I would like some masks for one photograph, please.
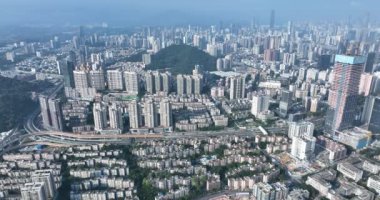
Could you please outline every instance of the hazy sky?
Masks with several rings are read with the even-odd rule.
[[[255,18],[262,24],[268,24],[270,10],[275,8],[276,14],[276,24],[281,24],[289,20],[302,21],[343,20],[347,20],[349,15],[354,19],[359,17],[364,18],[368,12],[372,20],[380,19],[380,0],[0,0],[0,26],[9,25],[68,25],[91,24],[106,22],[111,25],[124,26],[147,25],[160,25],[185,24],[189,23],[196,24],[216,24],[220,21],[231,22],[248,22]]]

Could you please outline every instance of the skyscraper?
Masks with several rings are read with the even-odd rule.
[[[281,93],[281,97],[279,107],[280,115],[283,117],[287,116],[289,110],[292,105],[293,101],[293,92],[292,92],[288,90],[282,90]]]
[[[223,71],[224,70],[224,66],[223,59],[222,58],[218,58],[216,64],[217,71]]]
[[[69,87],[73,88],[75,87],[74,82],[74,76],[73,72],[75,68],[75,66],[74,61],[73,61],[68,58],[65,59],[61,61],[58,61],[58,64],[59,74],[63,76],[64,80],[64,85],[65,87]]]
[[[369,118],[368,130],[369,130],[374,133],[380,133],[380,97],[373,97],[368,108],[370,114],[368,120]]]
[[[335,60],[335,64],[333,74],[333,82],[331,87],[329,91],[329,95],[328,100],[329,108],[326,117],[325,125],[326,131],[331,133],[336,130],[340,130],[345,129],[350,127],[355,118],[356,113],[357,101],[359,89],[359,84],[365,61],[365,57],[359,56],[340,55],[336,55]]]
[[[365,64],[364,72],[369,73],[373,73],[374,69],[374,66],[376,58],[376,53],[374,52],[370,52],[372,53],[368,53],[367,58]]]
[[[136,95],[139,93],[139,78],[137,73],[135,72],[130,72],[126,71],[125,70],[124,75],[125,88],[128,93]]]
[[[121,109],[116,103],[112,103],[109,107],[109,118],[110,128],[113,129],[123,130],[123,124],[122,113]]]
[[[245,96],[245,76],[241,75],[237,76],[231,77],[230,82],[230,99],[237,99],[244,98]]]
[[[102,70],[91,70],[89,76],[89,80],[91,87],[95,88],[96,90],[101,91],[105,89],[105,80],[104,71]]]
[[[123,75],[122,71],[116,69],[114,70],[109,70],[107,71],[107,75],[108,89],[113,90],[123,90],[123,85],[124,87],[123,80]]]
[[[80,88],[88,88],[90,87],[88,74],[85,70],[76,70],[73,72],[74,76],[75,88],[79,89]]]
[[[156,87],[155,86],[155,79],[153,73],[150,71],[146,73],[145,76],[146,92],[150,94],[154,94],[155,92]]]
[[[20,189],[21,193],[21,199],[24,200],[47,200],[48,198],[45,193],[45,187],[44,182],[34,182],[32,183],[27,183]]]
[[[311,158],[314,152],[315,148],[316,138],[314,137],[293,137],[292,145],[291,150],[291,155],[301,160],[307,160]]]
[[[171,74],[169,72],[165,72],[167,73],[162,74],[163,87],[163,91],[168,94],[170,92],[171,88],[171,83],[172,79],[171,81],[172,77]]]
[[[128,109],[129,119],[130,129],[137,129],[141,125],[141,121],[140,108],[138,102],[135,100],[133,100],[130,104],[129,102]]]
[[[162,78],[161,74],[157,71],[156,71],[153,73],[154,77],[154,84],[155,88],[154,86],[155,90],[154,88],[155,93],[156,93],[163,90]]]
[[[194,82],[192,78],[192,76],[188,75],[185,76],[186,84],[186,88],[185,86],[186,90],[186,94],[190,95],[193,94],[194,90]]]
[[[56,188],[52,174],[52,170],[50,169],[46,170],[35,170],[31,176],[32,181],[35,182],[43,182],[44,184],[44,190],[46,197],[48,197],[50,199],[54,198],[54,197],[56,193]]]
[[[58,131],[62,131],[64,129],[62,111],[61,113],[60,100],[58,99],[48,99],[49,111],[50,111],[51,127]]]
[[[194,86],[194,94],[201,94],[202,92],[202,88],[203,88],[202,84],[203,80],[203,76],[201,75],[194,75],[193,77],[192,75]]]
[[[163,99],[160,103],[160,125],[163,127],[171,127],[172,125],[172,110],[170,101],[167,99]]]
[[[331,55],[325,54],[321,55],[320,56],[318,62],[318,69],[323,70],[325,70],[329,68],[330,67],[331,59]]]
[[[145,126],[148,128],[153,128],[157,126],[156,106],[155,105],[153,99],[147,99],[144,104],[144,112]]]
[[[253,95],[252,98],[251,114],[257,117],[259,113],[268,111],[269,107],[269,99],[270,99],[268,95],[261,93],[257,93]]]
[[[107,113],[106,106],[105,106],[101,103],[100,102],[96,102],[95,104],[94,102],[93,109],[94,122],[95,128],[94,126],[95,131],[100,131],[104,129],[106,127],[107,123]]]
[[[180,75],[177,75],[177,95],[184,95],[186,90],[186,84],[184,76],[182,74],[178,74]]]

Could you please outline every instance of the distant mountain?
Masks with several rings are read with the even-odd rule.
[[[174,74],[191,74],[193,69],[195,65],[200,65],[203,71],[216,71],[216,58],[212,56],[197,48],[191,46],[185,45],[172,45],[163,49],[154,55],[152,55],[151,62],[147,67],[147,69],[154,70],[167,70]]]

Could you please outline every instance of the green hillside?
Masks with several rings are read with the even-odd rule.
[[[43,82],[39,83],[31,83],[14,79],[12,79],[0,76],[0,132],[7,131],[13,128],[22,123],[24,117],[25,117],[32,111],[36,108],[37,103],[33,101],[30,97],[30,93],[33,91],[41,91],[49,85],[49,84]]]
[[[174,74],[191,74],[194,67],[197,64],[201,66],[203,71],[216,71],[216,58],[211,56],[203,51],[191,46],[185,45],[173,45],[159,51],[156,55],[152,55],[151,64],[147,66],[147,69],[154,70],[166,69]]]

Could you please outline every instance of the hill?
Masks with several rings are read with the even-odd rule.
[[[193,69],[196,64],[202,66],[202,70],[207,71],[216,71],[216,58],[211,56],[203,51],[191,46],[185,45],[172,45],[163,49],[154,55],[153,55],[151,59],[151,64],[147,65],[147,69],[154,70],[161,70],[166,69],[174,74],[191,74]]]
[[[30,94],[33,91],[42,91],[48,84],[43,82],[41,83],[31,83],[14,79],[4,77],[0,76],[0,132],[7,131],[15,127],[22,122],[23,118],[27,116],[36,106],[38,104],[31,99]]]

